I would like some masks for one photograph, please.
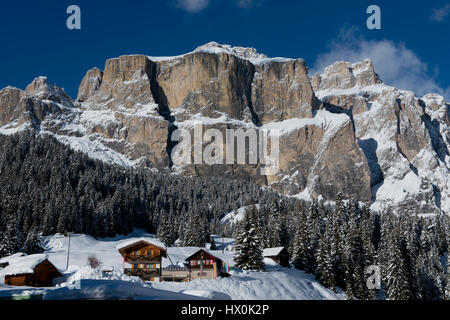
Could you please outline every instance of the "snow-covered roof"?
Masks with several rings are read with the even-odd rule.
[[[274,248],[267,248],[263,250],[263,256],[266,257],[275,256],[279,254],[284,249],[286,249],[283,247],[278,247]]]
[[[165,244],[153,238],[143,237],[140,238],[133,238],[120,243],[115,247],[119,250],[120,250],[127,247],[139,242],[142,241],[149,243],[156,246],[164,249],[167,250]]]
[[[34,272],[34,268],[43,262],[48,259],[48,255],[44,254],[38,254],[34,255],[31,255],[18,258],[10,261],[10,264],[5,268],[0,271],[0,275],[4,276],[11,275],[15,275],[32,273]]]
[[[224,260],[224,255],[218,250],[211,250],[204,248],[200,248],[191,255],[187,257],[186,256],[186,261],[194,255],[198,253],[198,252],[202,250],[207,253],[214,257],[223,261],[224,261],[228,260],[225,258]]]
[[[26,256],[26,254],[22,253],[17,253],[15,254],[1,258],[0,260],[0,264],[8,263],[10,264],[14,262],[16,260],[21,257]]]

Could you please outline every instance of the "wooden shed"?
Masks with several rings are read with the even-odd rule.
[[[48,259],[47,255],[41,254],[37,255],[31,255],[16,259],[5,268],[0,271],[0,275],[4,276],[4,283],[8,285],[17,286],[48,287],[52,286],[54,278],[62,277],[61,273]]]
[[[264,249],[263,254],[263,258],[268,258],[274,261],[280,265],[288,268],[289,266],[290,255],[286,248],[282,247],[278,247],[276,248],[268,248]]]

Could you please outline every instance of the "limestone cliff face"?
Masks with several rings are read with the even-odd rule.
[[[79,89],[77,100],[83,102],[87,100],[94,95],[97,90],[99,89],[103,79],[103,71],[97,68],[95,68],[88,71],[80,84]]]
[[[232,118],[262,124],[298,117],[311,117],[318,104],[308,78],[306,65],[304,59],[270,59],[258,53],[253,49],[233,48],[215,43],[211,43],[196,49],[193,53],[157,62],[158,68],[156,79],[161,97],[161,102],[166,104],[173,111],[178,120],[184,120],[195,114],[199,113],[207,117],[218,118],[224,114]]]
[[[377,208],[391,209],[396,206],[396,210],[414,210],[425,213],[442,211],[446,212],[450,209],[449,186],[449,170],[450,166],[449,147],[448,105],[441,96],[431,94],[419,99],[411,92],[396,89],[381,83],[370,62],[367,60],[362,63],[354,64],[339,62],[325,69],[323,73],[314,77],[313,82],[317,95],[323,102],[326,109],[351,115],[354,124],[356,137],[368,160],[370,166],[372,193]]]
[[[209,43],[187,54],[173,57],[153,57],[141,55],[131,55],[107,60],[103,70],[95,68],[88,71],[80,85],[77,100],[73,101],[62,89],[48,83],[45,77],[36,78],[24,91],[9,87],[0,91],[0,133],[12,133],[25,127],[54,135],[61,141],[96,158],[126,166],[144,166],[178,174],[198,176],[216,176],[249,180],[287,194],[308,198],[312,196],[332,200],[338,192],[365,201],[372,201],[373,209],[415,210],[422,213],[448,212],[450,205],[449,151],[450,133],[449,106],[440,95],[431,94],[418,99],[413,93],[383,85],[370,60],[357,63],[338,62],[326,68],[322,73],[309,78],[305,61],[301,59],[269,58],[254,49]],[[194,164],[174,165],[171,153],[176,144],[170,141],[172,132],[177,129],[187,129],[191,134],[193,159],[194,124],[203,124],[203,131],[216,128],[225,138],[227,129],[235,129],[278,132],[280,152],[278,170],[264,174],[265,167],[260,158],[256,164]],[[203,151],[209,143],[204,140]],[[245,154],[248,160],[249,153],[247,148]]]
[[[314,111],[319,107],[319,103],[316,99],[308,77],[306,63],[302,58],[295,60],[274,60],[256,65],[254,78],[252,86],[252,95],[253,107],[260,122],[264,124],[276,121],[282,121],[287,119],[296,118],[312,117]]]
[[[370,182],[370,171],[367,160],[357,142],[350,119],[346,115],[336,116],[323,110],[306,125],[292,131],[286,135],[282,135],[280,141],[280,172],[273,182],[273,187],[281,192],[292,194],[302,193],[306,189],[308,193],[314,197],[322,196],[326,199],[334,199],[337,193],[340,192],[347,197],[353,197],[369,202],[371,197]]]
[[[151,80],[153,69],[155,66],[146,56],[138,55],[133,56],[124,56],[106,61],[104,73],[98,69],[93,69],[88,71],[79,88],[78,101],[87,103],[92,108],[106,108],[116,110],[133,108],[137,105],[142,105],[155,104],[151,89]]]
[[[199,113],[206,117],[217,118],[224,114],[232,118],[242,120],[251,120],[251,99],[250,95],[254,66],[248,61],[232,55],[224,53],[217,54],[198,51],[170,61],[159,62],[156,80],[159,87],[163,102],[176,114],[177,120],[186,119],[195,114]]]
[[[22,125],[21,119],[24,115],[24,110],[21,105],[24,94],[23,91],[12,87],[8,87],[0,90],[0,126],[4,126],[16,120],[18,125]]]
[[[132,160],[144,159],[154,166],[161,168],[167,167],[170,161],[166,146],[169,132],[169,123],[159,113],[159,109],[152,92],[152,80],[157,66],[144,55],[132,55],[107,60],[104,71],[95,68],[87,72],[79,87],[78,101],[83,112],[79,122],[87,129],[89,134],[96,134],[103,138],[108,146],[120,153],[124,153]]]

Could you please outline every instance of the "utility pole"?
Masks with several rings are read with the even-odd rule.
[[[69,263],[70,251],[71,237],[72,233],[70,232],[66,233],[68,234],[68,244],[67,257],[66,272],[68,269]]]
[[[225,250],[224,245],[224,228],[222,224],[221,228],[222,244],[222,253],[224,253],[224,248]]]

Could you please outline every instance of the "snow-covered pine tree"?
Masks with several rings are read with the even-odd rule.
[[[41,253],[44,251],[41,245],[41,242],[40,235],[36,227],[33,227],[28,233],[27,238],[26,238],[23,250],[26,254],[32,254]]]
[[[357,219],[354,215],[350,214],[351,219],[350,219],[348,227],[348,232],[346,236],[344,244],[343,261],[345,288],[348,296],[360,299],[367,299],[367,288],[365,276],[365,271],[364,254],[363,243],[360,230],[357,225]]]
[[[171,229],[171,225],[172,225],[169,219],[169,216],[165,210],[164,209],[161,213],[160,218],[160,222],[157,229],[157,236],[167,247],[172,246],[175,240],[174,235]]]
[[[318,248],[317,253],[317,268],[315,273],[320,282],[326,287],[332,290],[336,291],[336,285],[335,276],[333,268],[332,258],[330,244],[330,240],[327,234],[324,234],[322,238],[320,239]]]
[[[364,266],[363,270],[366,271],[369,266],[376,265],[378,260],[377,253],[374,244],[374,235],[375,233],[378,240],[379,238],[378,231],[375,231],[375,215],[372,214],[368,206],[364,206],[362,210],[361,222],[360,223],[361,237],[363,253],[363,260]],[[377,291],[376,289],[371,290],[367,289],[367,295],[366,299],[371,300],[375,300]],[[379,239],[376,245],[378,246]],[[366,283],[364,288],[367,288]]]
[[[441,299],[443,298],[446,284],[446,274],[440,259],[438,247],[436,243],[437,242],[432,233],[428,231],[424,231],[421,235],[421,246],[416,265],[418,272],[419,284],[421,298],[426,300]]]
[[[17,227],[17,223],[13,214],[9,214],[5,220],[7,221],[6,230],[0,239],[0,257],[7,256],[16,253],[18,249],[18,244],[17,239],[19,231]]]
[[[267,247],[280,247],[282,244],[281,234],[282,232],[282,224],[281,217],[277,209],[275,212],[271,212],[269,213],[270,215],[268,221],[269,232],[268,233],[268,243]]]
[[[211,231],[210,228],[210,223],[208,220],[207,216],[204,214],[201,219],[201,236],[204,243],[206,243],[210,242]]]
[[[204,247],[205,243],[204,237],[203,236],[202,227],[200,219],[200,217],[197,213],[193,212],[191,212],[188,219],[184,236],[184,246],[189,246]]]
[[[309,260],[305,271],[309,273],[314,273],[317,267],[316,255],[319,244],[320,237],[322,233],[324,221],[320,211],[319,206],[317,200],[313,200],[308,212],[307,213],[307,232],[311,241],[308,246],[308,250],[311,252],[306,256]]]
[[[308,232],[307,217],[305,212],[303,210],[299,213],[297,230],[294,238],[293,251],[293,257],[292,262],[295,268],[302,270],[306,270],[308,268],[311,258],[309,255],[311,254],[310,245],[310,235]]]
[[[246,209],[244,219],[239,224],[235,241],[235,254],[234,259],[236,267],[245,270],[251,270],[264,271],[265,269],[262,252],[261,243],[258,232],[256,228],[257,220],[256,208],[252,206],[252,207]]]
[[[401,244],[399,243],[398,234],[395,234],[395,230],[391,230],[394,232],[388,236],[386,250],[387,248],[385,266],[386,272],[384,281],[387,293],[389,299],[394,300],[409,300],[414,297],[409,284],[407,271],[401,249]]]

